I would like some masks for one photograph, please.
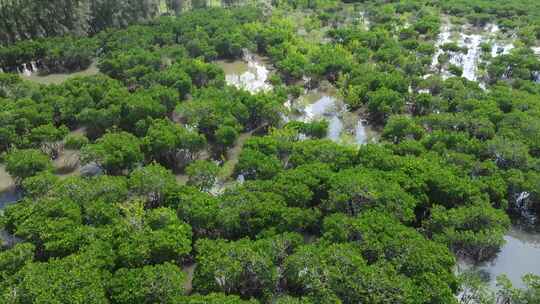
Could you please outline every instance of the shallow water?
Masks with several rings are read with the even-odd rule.
[[[183,267],[183,271],[186,276],[186,279],[184,285],[184,289],[187,295],[191,293],[193,288],[192,283],[195,269],[197,265],[196,263],[192,263],[194,264],[187,265]]]
[[[359,113],[350,113],[343,102],[338,96],[337,91],[332,85],[325,85],[323,89],[310,90],[296,100],[286,102],[285,107],[289,109],[293,114],[283,116],[285,120],[292,120],[308,122],[323,119],[327,120],[329,124],[328,129],[328,138],[334,141],[351,144],[364,144],[375,139],[375,133],[366,123],[361,121]],[[269,69],[263,59],[247,53],[243,60],[238,60],[230,62],[226,61],[218,61],[217,63],[224,69],[226,82],[230,85],[245,89],[253,93],[270,90],[273,88],[267,82],[269,74]]]
[[[340,138],[344,128],[342,120],[340,116],[343,112],[343,105],[335,97],[330,94],[316,91],[312,91],[303,96],[302,102],[307,103],[306,107],[304,109],[303,114],[298,117],[301,121],[308,122],[323,119],[328,120],[328,138],[329,138],[337,142]]]
[[[56,172],[60,177],[64,177],[80,175],[80,167],[81,169],[80,160],[80,151],[76,150],[64,149],[60,154],[53,162]]]
[[[461,56],[461,66],[463,69],[463,77],[469,80],[473,81],[477,81],[477,69],[479,57],[481,52],[480,48],[480,44],[484,41],[484,36],[477,34],[470,34],[472,35],[461,34],[461,36],[458,44],[461,46],[464,46],[468,48],[468,52],[465,56]]]
[[[266,65],[264,63],[262,58],[246,53],[243,60],[228,61],[224,60],[217,61],[217,64],[224,70],[225,74],[226,82],[230,85],[236,86],[237,88],[244,89],[252,93],[256,93],[262,91],[268,91],[272,89],[271,85],[267,83],[270,72]]]
[[[436,67],[439,63],[439,59],[438,61],[439,56],[443,53],[443,50],[440,48],[442,45],[451,41],[450,36],[451,38],[451,25],[449,22],[445,22],[441,27],[441,30],[438,36],[438,38],[435,44],[435,46],[437,49],[433,57],[432,62],[432,67]]]
[[[339,97],[336,89],[330,85],[324,85],[323,88],[308,91],[298,99],[288,103],[292,113],[286,118],[293,120],[307,122],[324,119],[328,121],[328,133],[327,138],[345,144],[365,144],[376,140],[376,133],[366,122],[362,120],[360,112],[350,112],[344,103]]]
[[[16,202],[22,197],[22,193],[15,188],[13,180],[5,170],[5,166],[0,164],[0,213],[4,211],[1,211],[7,206]],[[0,230],[0,244],[10,246],[17,242],[17,238],[11,235],[4,230]]]
[[[62,73],[56,74],[40,75],[39,71],[36,69],[32,72],[25,68],[25,70],[20,75],[23,79],[42,84],[59,84],[65,81],[70,78],[78,76],[90,76],[98,74],[99,72],[96,61],[87,68],[87,69],[80,71],[72,73]]]
[[[440,48],[444,43],[455,42],[461,47],[467,47],[467,54],[459,53],[450,53],[450,63],[463,69],[463,77],[474,82],[478,80],[478,64],[482,61],[481,54],[482,56],[481,44],[488,41],[492,46],[491,53],[491,57],[495,57],[504,54],[508,54],[514,47],[513,43],[501,33],[498,25],[494,24],[489,24],[483,28],[477,28],[470,25],[466,25],[456,28],[446,19],[444,24],[442,25],[441,30],[435,45],[437,50],[432,60],[432,68],[435,69],[439,63],[438,58],[443,52]],[[441,72],[443,78],[447,78],[452,75],[444,68]]]
[[[4,209],[7,206],[19,200],[22,196],[21,192],[20,192],[14,189],[16,188],[11,188],[0,193],[0,210]]]
[[[530,273],[540,275],[540,233],[533,231],[528,231],[518,226],[513,226],[505,237],[506,243],[496,257],[491,261],[485,262],[474,266],[469,263],[462,261],[459,264],[459,270],[464,270],[471,269],[479,273],[482,278],[488,283],[490,287],[495,288],[497,276],[504,274],[510,279],[514,286],[519,287],[525,287],[521,279],[523,275]]]

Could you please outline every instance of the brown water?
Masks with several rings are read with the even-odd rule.
[[[270,72],[264,59],[246,52],[243,59],[232,61],[222,60],[215,62],[224,70],[225,74],[226,82],[231,85],[241,89],[244,89],[252,93],[271,90],[272,86],[268,82]]]
[[[191,293],[193,288],[192,283],[195,269],[197,265],[195,262],[194,264],[192,264],[184,266],[183,271],[184,272],[186,276],[186,280],[184,284],[184,289],[186,294],[190,294]]]
[[[0,165],[0,193],[4,192],[14,187],[14,181],[12,178],[7,172],[5,168],[5,165],[1,164]]]
[[[39,71],[35,72],[27,72],[20,74],[21,78],[34,82],[42,84],[59,84],[65,81],[70,78],[78,76],[90,76],[98,74],[99,72],[96,61],[87,68],[87,69],[80,71],[72,73],[60,73],[56,74],[40,75]]]
[[[61,177],[66,177],[80,174],[80,150],[74,150],[66,149],[60,153],[60,154],[53,162],[57,174]]]

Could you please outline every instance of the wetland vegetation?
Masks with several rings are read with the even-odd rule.
[[[522,0],[460,0],[338,1],[328,0],[220,1],[87,0],[19,1],[0,1],[0,222],[2,242],[0,252],[0,303],[153,303],[402,304],[532,304],[540,302],[540,99],[540,5]]]

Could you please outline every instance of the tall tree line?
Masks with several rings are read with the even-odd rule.
[[[153,17],[158,14],[159,0],[0,0],[0,44],[4,45],[13,43],[19,40],[70,34],[78,36],[92,34],[111,26],[121,27]]]

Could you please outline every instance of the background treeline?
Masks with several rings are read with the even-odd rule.
[[[68,34],[79,36],[96,33],[108,27],[121,27],[153,17],[158,14],[160,0],[1,0],[0,5],[0,44],[10,44],[20,40],[64,35]]]

